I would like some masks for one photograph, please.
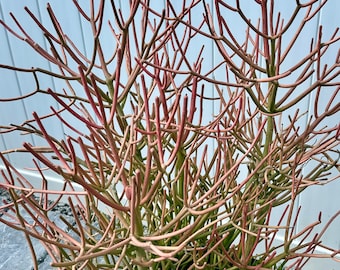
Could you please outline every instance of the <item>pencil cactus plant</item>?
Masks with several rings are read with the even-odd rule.
[[[93,50],[89,55],[79,49],[50,5],[46,7],[54,29],[48,29],[28,7],[24,9],[41,31],[49,48],[35,42],[24,26],[23,19],[11,14],[17,30],[0,20],[1,25],[10,33],[27,44],[54,67],[53,71],[35,67],[29,69],[1,64],[1,68],[32,74],[37,87],[28,95],[10,99],[2,98],[2,102],[24,99],[30,96],[45,94],[53,98],[60,106],[50,108],[50,114],[43,116],[34,111],[32,119],[1,128],[1,132],[22,132],[43,138],[44,145],[23,144],[16,149],[7,149],[0,153],[3,165],[1,187],[6,189],[11,197],[2,207],[0,221],[25,233],[29,242],[32,237],[41,240],[52,259],[52,266],[62,269],[284,269],[300,269],[314,254],[315,247],[320,246],[323,233],[313,233],[320,219],[304,228],[296,228],[300,210],[297,206],[297,196],[311,185],[323,184],[339,178],[339,123],[325,127],[325,121],[339,116],[339,51],[334,55],[332,64],[324,65],[323,58],[329,50],[339,46],[338,28],[331,37],[324,38],[321,26],[317,38],[308,40],[304,58],[294,58],[295,49],[308,22],[319,13],[327,1],[296,2],[296,6],[284,21],[272,0],[255,0],[250,2],[258,12],[259,17],[251,20],[239,0],[232,5],[226,1],[165,1],[162,9],[152,0],[130,0],[128,10],[124,10],[114,1],[89,1],[89,8],[83,3],[72,1],[83,21],[92,32]],[[33,157],[36,169],[41,175],[41,187],[35,187],[5,158],[15,151],[21,151]],[[49,213],[60,200],[68,201],[72,218],[59,217],[69,229],[65,231],[49,219]],[[65,82],[65,89],[40,89],[39,74],[44,74]],[[63,190],[57,191],[49,189],[45,178],[46,168],[59,176],[65,183]],[[49,132],[44,123],[54,117],[65,126],[66,138],[60,138]],[[313,97],[313,113],[298,109]],[[238,34],[228,14],[239,18]],[[325,107],[321,106],[321,96],[327,92],[328,99]],[[334,260],[339,251],[327,247]],[[285,240],[277,245],[275,239],[279,233]],[[52,193],[59,196],[51,201]],[[25,211],[31,218],[23,218]],[[110,52],[106,44],[111,41]],[[274,220],[273,213],[281,217]],[[322,224],[327,229],[330,222]]]

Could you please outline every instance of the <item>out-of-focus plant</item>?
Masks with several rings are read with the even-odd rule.
[[[261,14],[257,21],[248,18],[238,0],[233,7],[227,1],[215,0],[212,6],[203,1],[165,1],[165,9],[154,8],[151,0],[129,0],[129,12],[122,11],[115,1],[95,3],[91,0],[88,13],[79,1],[73,1],[83,20],[92,31],[93,52],[86,56],[66,34],[51,6],[46,6],[55,32],[46,28],[27,7],[27,13],[40,29],[50,48],[46,50],[32,39],[20,20],[11,14],[18,31],[1,21],[2,26],[9,32],[26,43],[55,67],[53,72],[36,67],[28,69],[1,64],[1,68],[32,74],[36,81],[36,88],[30,95],[46,94],[53,97],[60,106],[51,108],[51,115],[39,115],[33,111],[33,118],[23,123],[2,128],[2,132],[23,132],[42,137],[47,144],[41,146],[24,143],[22,148],[3,151],[0,158],[7,169],[2,171],[1,187],[7,189],[12,199],[0,208],[7,209],[0,221],[25,233],[28,241],[32,238],[40,239],[52,259],[54,267],[65,269],[281,269],[300,269],[311,257],[323,256],[313,252],[320,245],[323,232],[317,234],[313,232],[320,220],[298,230],[296,226],[300,210],[296,211],[297,195],[310,186],[339,179],[339,123],[326,127],[324,121],[339,114],[339,50],[332,64],[323,65],[323,57],[332,46],[339,47],[338,30],[330,38],[324,39],[321,26],[317,39],[311,39],[303,58],[295,60],[294,49],[305,26],[328,1],[296,2],[296,8],[286,20],[282,20],[272,1],[254,0]],[[40,189],[33,187],[4,157],[14,151],[23,151],[33,156],[42,180]],[[60,217],[69,228],[65,232],[49,219],[49,211],[63,198],[67,198],[75,222]],[[54,137],[45,127],[44,122],[53,117],[59,119],[68,131],[66,139]],[[48,190],[45,178],[46,167],[65,180],[65,191]],[[42,73],[65,81],[65,89],[40,89],[39,77]],[[227,14],[239,15],[243,22],[237,29],[244,34],[242,39],[235,35]],[[314,104],[313,113],[308,116],[298,108],[312,95]],[[324,90],[332,92],[326,106],[321,109],[320,100]],[[284,235],[284,243],[274,244],[277,234]],[[282,215],[277,221],[271,218],[276,208]],[[111,41],[112,51],[104,50],[103,43]],[[104,28],[111,29],[112,37],[102,34]],[[54,192],[60,196],[52,203],[49,199]],[[337,251],[329,248],[331,257],[336,258]],[[300,119],[305,117],[307,124],[301,125]],[[214,51],[214,62],[211,58],[210,49]],[[211,44],[208,50],[201,44]],[[296,29],[291,28],[300,20]],[[23,211],[31,218],[24,218]],[[209,115],[211,107],[215,112]]]

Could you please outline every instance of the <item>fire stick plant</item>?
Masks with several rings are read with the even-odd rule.
[[[37,44],[24,27],[21,19],[12,14],[17,30],[2,21],[2,26],[10,33],[27,44],[54,67],[53,71],[35,67],[28,69],[1,64],[1,68],[32,74],[37,86],[29,95],[9,99],[2,98],[2,103],[38,95],[50,95],[60,106],[51,108],[51,113],[43,116],[33,111],[33,117],[23,123],[1,128],[1,132],[22,132],[42,137],[46,145],[25,144],[17,149],[2,151],[1,158],[6,169],[2,171],[1,187],[7,190],[12,199],[2,204],[0,221],[23,232],[30,243],[32,237],[40,240],[53,260],[53,266],[62,269],[284,269],[299,269],[312,257],[327,256],[314,253],[318,245],[330,251],[328,256],[334,259],[339,252],[321,244],[322,237],[331,221],[323,224],[324,229],[318,234],[314,230],[322,218],[304,228],[297,228],[300,210],[297,206],[297,196],[311,185],[323,184],[339,178],[339,147],[340,125],[335,122],[333,126],[325,126],[325,120],[339,118],[339,51],[332,57],[333,63],[325,65],[323,59],[331,48],[339,47],[338,28],[331,37],[323,38],[321,26],[317,39],[311,38],[304,57],[295,60],[294,50],[306,25],[319,13],[327,1],[296,2],[295,8],[284,21],[273,0],[253,0],[260,17],[250,21],[239,0],[233,6],[227,1],[164,1],[164,7],[159,9],[153,0],[129,0],[129,10],[125,11],[114,1],[89,1],[89,8],[77,1],[72,2],[92,32],[93,51],[86,56],[66,32],[51,6],[46,7],[54,29],[49,29],[26,7],[27,13],[43,34],[49,49]],[[15,151],[21,151],[33,157],[37,172],[41,175],[41,188],[34,187],[5,157]],[[67,200],[72,213],[72,219],[60,217],[69,230],[64,230],[49,218],[49,213],[61,199]],[[43,122],[51,118],[58,118],[67,131],[66,139],[54,137]],[[40,73],[65,82],[65,89],[40,89]],[[45,176],[47,168],[66,182],[62,191],[49,190]],[[237,15],[242,23],[237,26],[244,36],[236,35],[228,15]],[[308,113],[297,108],[313,97],[313,111]],[[330,98],[322,108],[320,97],[327,92]],[[103,47],[112,38],[111,52]],[[283,235],[283,243],[274,242],[277,235]],[[39,265],[31,248],[36,270]],[[111,38],[102,33],[107,30],[111,31]],[[51,194],[60,195],[51,202]],[[280,218],[273,219],[274,213],[280,213]],[[212,62],[210,48],[216,56]],[[210,116],[208,108],[215,108]],[[24,211],[30,218],[24,218]]]

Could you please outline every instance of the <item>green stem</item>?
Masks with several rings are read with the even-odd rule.
[[[271,146],[273,138],[274,121],[273,116],[269,116],[267,120],[267,129],[265,142],[263,154],[263,157],[266,157],[268,155],[270,144]]]
[[[135,212],[135,219],[131,221],[134,223],[130,225],[135,227],[134,232],[134,233],[137,238],[144,235],[144,230],[142,222],[142,219],[139,207],[136,207]],[[147,255],[144,249],[140,247],[135,247],[137,261],[147,261]],[[148,269],[147,267],[139,266],[138,265],[138,269],[141,270]]]
[[[274,80],[269,82],[268,81],[269,97],[268,95],[267,111],[269,114],[267,121],[265,142],[262,157],[264,158],[268,155],[270,147],[273,142],[273,136],[275,123],[273,113],[275,113],[276,107],[276,99],[278,87],[278,82]],[[271,48],[270,53],[270,57],[267,61],[267,74],[269,78],[276,75],[275,54],[275,39],[270,41]],[[246,251],[247,257],[251,251],[257,240],[256,236],[248,235],[246,242]],[[259,217],[262,217],[256,222],[262,226],[266,221],[266,217],[265,213],[269,210],[269,206],[262,208],[259,212]],[[256,225],[253,229],[253,223],[250,219],[249,230],[252,231],[256,229]],[[265,162],[262,167],[266,167],[267,165]],[[268,202],[265,199],[264,203]]]
[[[183,147],[180,147],[180,148],[177,154],[176,166],[175,173],[176,171],[176,176],[178,176],[178,180],[176,181],[176,185],[174,191],[174,201],[176,205],[175,207],[179,209],[178,210],[179,212],[182,208],[184,200],[184,170],[182,167],[185,160],[186,155],[185,151]]]
[[[273,82],[269,82],[269,95],[268,100],[267,111],[270,113],[274,113],[276,109],[276,98],[278,87],[278,82],[276,81],[271,81]],[[267,121],[267,129],[264,150],[263,155],[264,157],[268,154],[269,148],[272,142],[273,133],[274,127],[274,117],[270,114]],[[275,40],[271,40],[271,57],[267,67],[268,77],[272,77],[276,75],[275,56]]]

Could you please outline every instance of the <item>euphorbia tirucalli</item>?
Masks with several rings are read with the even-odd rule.
[[[84,54],[49,4],[46,9],[54,29],[48,29],[29,8],[24,8],[45,38],[48,49],[34,41],[19,18],[11,14],[17,30],[0,20],[5,30],[27,44],[54,67],[53,71],[35,67],[29,69],[1,64],[1,68],[32,74],[37,84],[30,94],[14,98],[1,98],[2,102],[24,100],[29,97],[47,95],[53,98],[59,106],[51,106],[48,116],[33,112],[33,118],[1,129],[3,133],[21,131],[43,138],[44,145],[33,145],[27,142],[15,149],[2,151],[1,157],[3,165],[1,187],[7,189],[11,199],[2,206],[0,221],[25,233],[28,242],[32,237],[40,240],[51,257],[55,268],[66,269],[284,269],[299,269],[312,257],[327,256],[314,253],[318,246],[328,249],[331,257],[336,258],[337,251],[320,243],[325,230],[339,214],[323,225],[325,229],[318,234],[313,232],[322,218],[304,228],[297,228],[300,210],[296,208],[298,195],[310,186],[339,179],[339,123],[325,127],[325,123],[339,115],[339,50],[331,64],[322,64],[326,52],[339,45],[338,29],[329,39],[323,39],[321,26],[316,39],[312,39],[305,55],[288,66],[284,60],[294,58],[294,50],[306,25],[319,13],[327,1],[295,2],[291,14],[284,20],[272,1],[250,1],[259,14],[258,21],[250,20],[239,0],[233,6],[226,1],[165,1],[161,9],[151,0],[130,1],[128,10],[114,1],[72,2],[83,22],[91,29],[93,50],[90,54]],[[33,158],[35,169],[41,176],[41,187],[34,186],[7,160],[6,155],[20,150]],[[69,227],[67,232],[50,220],[49,213],[61,199],[68,201],[73,219],[59,217]],[[51,118],[58,119],[67,131],[65,138],[56,138],[44,124]],[[65,83],[65,89],[40,88],[39,74],[48,75]],[[63,190],[49,190],[46,178],[47,169],[64,180]],[[245,34],[241,39],[234,31],[233,22],[229,20],[227,14],[238,17],[239,29]],[[313,97],[313,114],[298,108]],[[325,107],[321,106],[321,97],[326,89],[331,92]],[[112,40],[111,52],[104,48],[110,33]],[[277,235],[283,235],[284,243],[278,244],[274,241]],[[38,264],[32,247],[33,259],[37,270]],[[281,217],[273,220],[272,215],[278,213]],[[305,127],[299,121],[305,117]],[[301,20],[295,31],[296,20]],[[216,58],[211,61],[211,50]]]

